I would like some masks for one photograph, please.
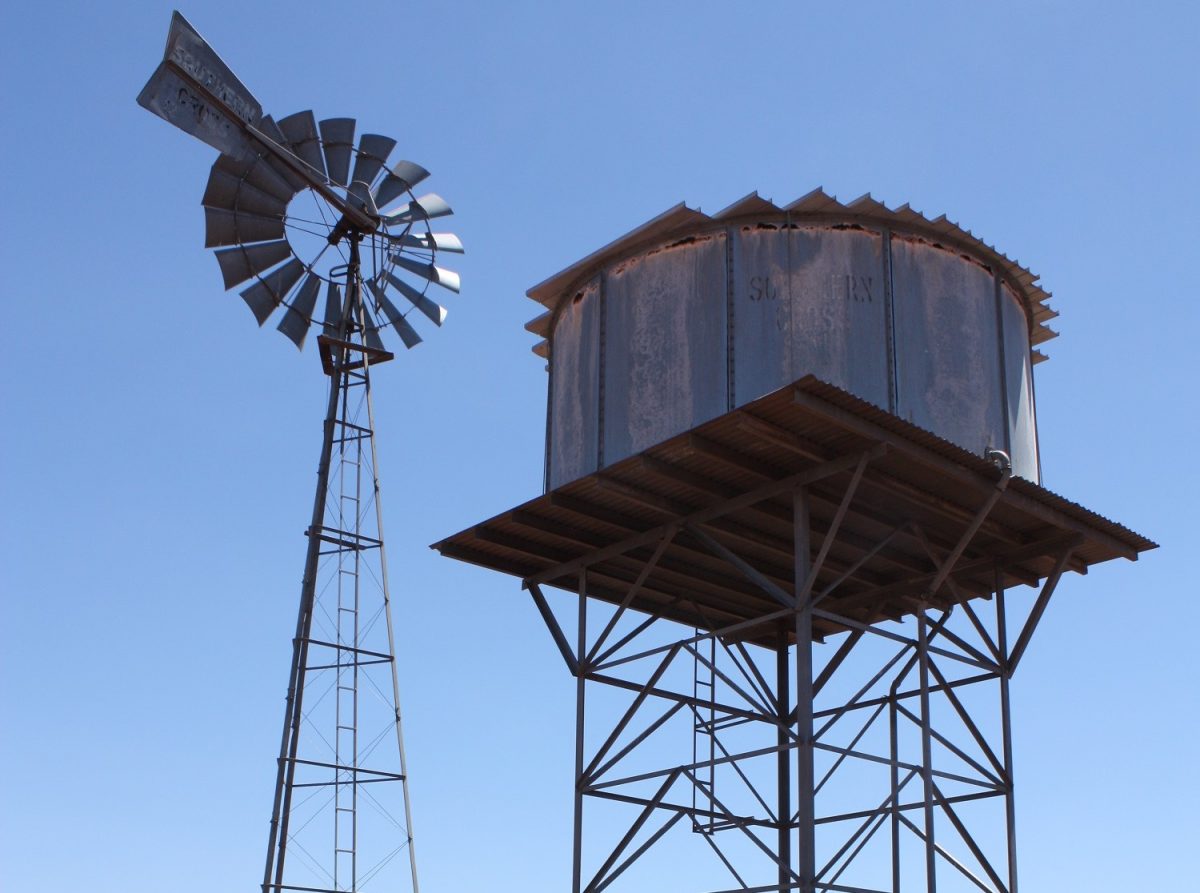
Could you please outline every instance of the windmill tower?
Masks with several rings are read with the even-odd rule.
[[[388,162],[396,141],[370,132],[355,140],[356,122],[346,117],[318,121],[310,110],[274,120],[178,11],[172,17],[163,61],[137,99],[139,104],[220,151],[204,193],[206,247],[214,248],[226,289],[236,288],[261,326],[283,308],[276,328],[301,349],[313,324],[329,391],[292,654],[262,890],[339,893],[363,887],[418,890],[396,663],[396,630],[388,587],[371,388],[373,367],[394,358],[383,339],[390,328],[407,349],[422,341],[408,317],[414,310],[440,327],[446,311],[426,294],[432,284],[458,292],[459,276],[437,264],[438,253],[463,251],[456,236],[432,231],[430,221],[452,213],[436,194],[414,194],[429,172],[411,161]]]

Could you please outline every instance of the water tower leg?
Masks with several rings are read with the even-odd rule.
[[[575,765],[574,777],[575,783],[573,828],[572,893],[581,893],[582,875],[582,836],[584,780],[585,710],[586,674],[584,670],[587,653],[587,631],[586,627],[587,605],[587,569],[579,571],[579,587],[577,629],[576,716]]]
[[[777,683],[777,703],[779,719],[779,727],[777,733],[777,802],[778,832],[777,855],[779,863],[778,882],[780,891],[791,889],[791,853],[792,819],[791,790],[791,761],[793,712],[791,708],[790,688],[793,669],[790,658],[789,631],[786,623],[780,625],[776,655]]]
[[[1005,594],[1001,575],[997,570],[995,588],[997,646],[1001,659],[1001,671],[999,680],[1002,734],[1003,761],[1007,786],[1005,798],[1007,845],[1008,893],[1018,893],[1017,878],[1015,813],[1010,691],[1011,666],[1008,659],[1007,616],[1005,605]]]
[[[802,486],[793,492],[794,553],[795,557],[795,590],[799,599],[795,619],[796,659],[797,741],[796,753],[797,771],[797,822],[799,830],[799,872],[801,893],[813,893],[816,870],[815,861],[815,788],[813,746],[813,704],[814,692],[812,666],[812,595],[805,591],[811,568],[810,509],[808,493]]]

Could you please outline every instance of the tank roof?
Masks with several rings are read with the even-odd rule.
[[[891,209],[867,194],[844,204],[818,188],[782,207],[752,192],[712,216],[680,203],[526,291],[528,296],[547,309],[525,326],[528,331],[547,339],[550,325],[561,298],[609,263],[672,238],[746,218],[779,215],[792,222],[847,223],[881,226],[927,238],[933,243],[962,250],[993,266],[1022,298],[1029,309],[1031,322],[1030,343],[1036,347],[1058,335],[1047,323],[1059,314],[1048,306],[1051,294],[1038,285],[1039,276],[944,215],[930,219],[907,204]],[[544,339],[534,346],[534,352],[545,357],[547,344]],[[1033,355],[1034,363],[1047,358],[1035,348]]]

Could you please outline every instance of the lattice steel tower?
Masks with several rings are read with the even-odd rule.
[[[844,205],[818,190],[783,208],[752,194],[712,217],[679,205],[529,291],[546,311],[529,325],[550,373],[545,495],[436,544],[443,554],[520,577],[576,682],[572,891],[643,889],[848,891],[974,890],[1017,893],[1010,680],[1063,573],[1154,547],[1147,539],[1041,488],[1031,372],[1053,313],[1031,273],[954,224],[864,198]]]
[[[372,889],[418,889],[396,663],[396,630],[388,587],[371,388],[373,367],[392,358],[380,334],[390,327],[408,349],[422,340],[406,317],[415,310],[440,327],[446,311],[425,294],[432,283],[458,292],[458,275],[436,264],[438,252],[462,252],[456,236],[431,231],[429,221],[452,213],[441,197],[412,192],[429,174],[411,161],[387,162],[396,141],[370,132],[355,140],[356,122],[345,117],[317,121],[310,110],[275,121],[179,13],[173,15],[164,60],[138,98],[139,104],[220,150],[204,195],[207,247],[215,248],[226,289],[236,287],[261,326],[282,306],[278,330],[301,348],[314,321],[322,328],[317,340],[329,390],[295,634],[262,890],[334,893]],[[392,300],[396,293],[404,300],[404,312]]]

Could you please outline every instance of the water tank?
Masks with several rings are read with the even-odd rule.
[[[1049,297],[1030,272],[944,217],[932,221],[906,207],[890,209],[867,196],[845,205],[818,190],[782,208],[753,194],[713,216],[679,205],[529,291],[547,310],[527,327],[544,339],[534,350],[547,359],[549,375],[546,476],[550,490],[594,472],[812,374],[976,454],[999,448],[1011,457],[1014,474],[1040,483],[1032,365],[1044,357],[1033,348],[1056,334],[1044,324],[1056,314],[1045,305]]]

